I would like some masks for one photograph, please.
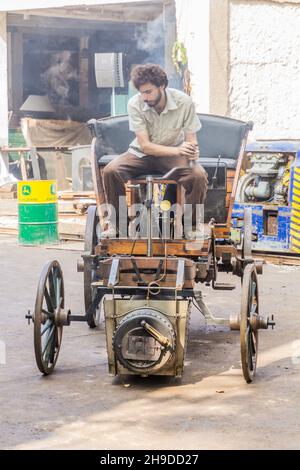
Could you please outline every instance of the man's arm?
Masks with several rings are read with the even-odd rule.
[[[193,145],[194,147],[194,154],[190,157],[188,158],[191,160],[195,160],[199,158],[200,157],[200,153],[196,133],[187,133],[186,131],[185,136],[185,141]]]
[[[145,130],[146,131],[135,132],[139,144],[143,152],[147,155],[155,156],[160,157],[181,156],[185,157],[190,158],[194,157],[195,153],[195,147],[193,143],[188,142],[184,142],[181,146],[177,147],[166,146],[152,143],[149,138],[149,133]],[[187,135],[192,135],[191,133]]]

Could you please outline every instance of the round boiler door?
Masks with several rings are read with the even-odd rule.
[[[175,349],[175,332],[173,326],[167,317],[160,312],[152,308],[145,307],[132,311],[125,316],[118,325],[113,338],[113,347],[118,360],[124,367],[134,372],[142,374],[147,374],[156,372],[166,365],[174,353]],[[155,332],[158,332],[160,336],[158,338]],[[149,330],[155,333],[150,334]]]

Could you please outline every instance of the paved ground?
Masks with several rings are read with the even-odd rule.
[[[33,307],[40,270],[45,260],[56,258],[61,262],[65,276],[67,306],[75,313],[82,313],[82,275],[75,272],[78,252],[37,248],[18,247],[13,240],[0,237],[1,272],[0,347],[6,347],[6,364],[0,364],[0,448],[11,449],[208,449],[300,449],[300,409],[299,405],[300,387],[300,267],[266,266],[264,277],[260,277],[261,311],[275,313],[278,327],[273,331],[263,331],[260,335],[260,352],[258,373],[254,384],[245,385],[241,373],[239,359],[239,338],[237,333],[215,328],[205,329],[197,311],[193,312],[184,378],[180,384],[171,379],[157,378],[131,378],[125,385],[107,375],[106,350],[103,322],[97,331],[91,330],[84,324],[73,324],[64,330],[63,343],[55,373],[47,378],[41,376],[35,365],[33,346],[33,327],[26,324],[24,316],[28,307]],[[239,312],[240,287],[231,292],[214,292],[210,289],[205,290],[207,302],[215,313],[222,314]]]

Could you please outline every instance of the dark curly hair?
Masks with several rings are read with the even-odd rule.
[[[166,72],[158,65],[149,63],[150,64],[139,65],[135,66],[131,73],[131,79],[135,87],[135,88],[139,90],[140,86],[145,84],[150,83],[158,87],[164,85],[166,89],[168,84],[168,80]]]

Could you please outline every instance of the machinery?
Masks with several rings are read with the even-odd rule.
[[[244,207],[252,208],[252,248],[256,250],[278,252],[299,252],[300,244],[300,209],[299,205],[300,187],[298,183],[300,167],[300,142],[290,141],[264,141],[248,144],[246,150],[246,157],[244,167],[244,172],[239,181],[232,216],[232,226],[234,230],[243,227],[244,213]]]
[[[74,321],[86,321],[92,329],[99,324],[99,315],[104,314],[109,374],[114,375],[164,375],[182,377],[186,347],[188,340],[189,320],[192,306],[203,316],[208,325],[223,325],[239,332],[242,370],[247,384],[253,380],[257,363],[259,330],[274,326],[274,318],[261,316],[259,308],[258,275],[262,273],[262,263],[253,260],[251,252],[251,210],[245,209],[242,254],[238,255],[236,241],[232,239],[230,227],[233,204],[239,179],[247,137],[253,124],[218,116],[199,115],[202,125],[198,135],[202,164],[208,173],[209,187],[204,213],[205,231],[200,239],[190,239],[185,236],[186,221],[184,217],[184,189],[173,180],[177,167],[163,175],[157,173],[142,175],[127,183],[125,235],[104,239],[99,237],[105,218],[101,172],[105,165],[127,149],[133,135],[128,130],[128,116],[114,117],[89,123],[93,136],[91,163],[97,205],[88,207],[84,254],[78,264],[78,271],[83,272],[85,315],[74,315],[65,308],[63,273],[57,260],[48,262],[42,272],[38,288],[34,312],[25,316],[34,322],[34,343],[36,360],[39,370],[46,376],[53,371],[59,354],[63,327],[68,326]],[[228,301],[228,316],[224,318],[215,317],[204,301],[201,284],[209,285],[214,290],[231,291],[236,284],[219,282],[218,272],[231,273],[242,280],[241,306],[238,312],[232,310]],[[142,216],[134,236],[130,235],[137,216],[132,214],[132,209],[138,203]],[[267,191],[265,184],[258,191]]]

